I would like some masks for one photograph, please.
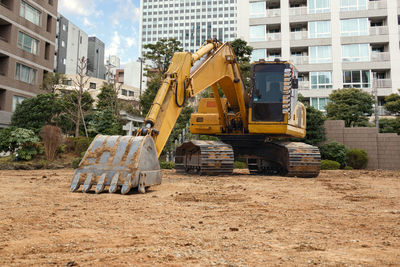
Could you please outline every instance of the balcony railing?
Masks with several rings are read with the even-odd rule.
[[[292,15],[306,15],[308,12],[307,7],[298,7],[294,8],[290,8],[289,10],[289,14]]]
[[[281,33],[267,33],[267,39],[268,41],[281,40]]]
[[[309,57],[307,56],[293,56],[292,58],[291,56],[291,61],[296,65],[302,65],[309,64]]]
[[[386,26],[376,26],[374,27],[370,27],[370,35],[387,35],[388,33],[388,27]]]
[[[376,89],[377,88],[391,88],[392,86],[392,80],[390,79],[379,79],[375,80]]]
[[[390,112],[387,111],[384,107],[385,106],[378,106],[378,110],[377,108],[378,114],[380,116],[386,116],[391,115]]]
[[[297,32],[291,32],[291,40],[301,40],[308,39],[308,31],[301,31]]]
[[[371,61],[375,62],[390,61],[390,53],[388,52],[376,52],[371,54]]]
[[[299,81],[299,89],[302,90],[309,90],[310,88],[310,82],[308,81]]]
[[[279,9],[266,9],[266,17],[277,17],[281,16],[281,10]]]
[[[388,6],[387,5],[386,1],[369,1],[368,5],[368,9],[372,10],[377,9],[384,9]]]

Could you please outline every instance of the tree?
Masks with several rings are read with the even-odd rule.
[[[105,82],[100,90],[102,90],[101,91],[97,97],[98,99],[97,106],[96,106],[98,110],[104,110],[106,109],[112,111],[114,114],[119,115],[119,107],[118,92],[119,90],[117,85],[111,83],[107,84]]]
[[[56,95],[52,93],[46,94],[41,94],[31,98],[26,99],[21,103],[17,106],[11,120],[11,125],[21,128],[29,129],[33,131],[38,134],[43,126],[46,125],[56,124],[56,120],[62,110],[59,100]]]
[[[113,111],[109,109],[105,109],[103,110],[98,110],[93,113],[93,117],[88,123],[88,131],[93,138],[96,134],[110,135],[123,135],[122,127],[122,123],[121,122],[118,118],[113,112]]]
[[[251,85],[251,70],[250,57],[253,51],[252,47],[247,45],[247,42],[241,39],[236,39],[230,43],[233,49],[235,54],[238,61],[238,64],[241,71],[243,80],[246,88],[249,92]]]
[[[368,118],[373,112],[373,105],[375,102],[374,97],[370,94],[359,89],[351,88],[345,89],[335,90],[331,93],[329,97],[330,101],[326,106],[327,115],[328,119],[339,120],[345,120],[345,126],[348,127],[365,126],[368,122]]]
[[[158,74],[153,75],[147,82],[147,89],[140,97],[140,104],[142,108],[142,114],[145,115],[149,112],[151,106],[160,86],[161,86],[161,75],[157,73]]]
[[[183,51],[180,41],[179,41],[174,38],[167,39],[161,39],[154,44],[148,44],[143,47],[147,52],[144,53],[144,58],[151,61],[155,65],[155,69],[156,69],[158,73],[163,74],[167,71],[174,53]]]
[[[385,102],[384,106],[386,110],[396,115],[399,115],[400,113],[400,95],[398,94],[391,94],[385,97]],[[400,93],[400,90],[399,91]]]
[[[63,74],[59,73],[48,72],[44,74],[42,85],[40,87],[41,90],[52,93],[56,93],[55,92],[57,85],[61,84],[65,79],[65,77]]]
[[[394,119],[380,119],[379,122],[379,129],[381,133],[398,133],[396,134],[400,135],[400,118],[398,117]]]

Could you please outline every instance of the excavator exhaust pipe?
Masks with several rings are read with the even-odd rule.
[[[94,185],[95,187],[95,193],[101,193],[107,188],[110,193],[114,193],[121,188],[121,194],[126,194],[133,188],[138,188],[139,192],[144,193],[147,187],[161,184],[161,169],[158,160],[157,153],[153,138],[149,136],[111,136],[97,135],[89,147],[74,174],[70,189],[73,192],[77,191],[83,185],[82,191],[85,193],[89,192]]]

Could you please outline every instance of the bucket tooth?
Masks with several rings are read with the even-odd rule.
[[[145,172],[149,172],[153,174],[151,179],[147,179],[143,185],[144,187],[161,184],[161,169],[158,160],[157,153],[154,141],[151,136],[108,136],[98,135],[92,142],[75,172],[71,184],[70,189],[73,193],[78,190],[81,184],[83,184],[82,192],[88,192],[95,185],[95,193],[102,193],[107,185],[110,193],[115,193],[119,187],[122,187],[121,193],[126,194],[133,188],[138,187],[138,178],[140,173]]]
[[[81,190],[85,193],[86,193],[91,189],[93,182],[92,184],[93,174],[94,173],[90,173],[88,174],[83,186],[83,190]]]
[[[117,191],[118,187],[119,177],[119,173],[117,173],[119,172],[115,173],[111,180],[111,183],[109,189],[109,193],[115,193]]]
[[[105,173],[103,173],[100,178],[96,186],[96,188],[95,193],[98,194],[102,192],[103,192],[103,191],[105,187],[105,180],[107,176],[107,174]]]
[[[70,187],[70,191],[73,192],[77,191],[79,188],[81,183],[80,181],[81,173],[77,171],[76,170]]]

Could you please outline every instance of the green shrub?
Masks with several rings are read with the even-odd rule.
[[[160,167],[163,169],[174,169],[175,167],[175,163],[173,162],[169,162],[161,161],[160,163]]]
[[[62,154],[66,152],[68,148],[67,149],[67,144],[62,144],[64,145],[59,145],[57,148],[57,154]]]
[[[322,160],[321,163],[321,169],[324,170],[336,170],[340,168],[340,163],[335,161],[329,160]]]
[[[78,138],[74,138],[74,153],[79,156],[83,153],[81,152],[86,152],[86,151],[90,145],[93,139],[84,137],[76,137]]]
[[[79,158],[75,158],[72,162],[72,168],[77,169],[79,166],[79,164],[82,159],[81,157]]]
[[[234,161],[234,168],[237,169],[245,169],[247,168],[247,164],[244,162],[238,161]]]
[[[348,148],[344,145],[334,141],[321,145],[320,149],[321,157],[324,160],[330,160],[335,161],[340,163],[341,168],[344,168],[346,165]]]
[[[21,128],[9,127],[11,128],[6,128],[0,131],[0,152],[10,152],[13,159],[24,160],[31,160],[33,156],[40,152],[40,148],[39,139],[32,130]]]
[[[367,153],[363,150],[357,149],[353,149],[347,152],[347,165],[350,166],[355,169],[362,169],[366,168],[368,161],[368,157]]]
[[[354,170],[354,168],[350,166],[346,166],[345,165],[344,170]]]

